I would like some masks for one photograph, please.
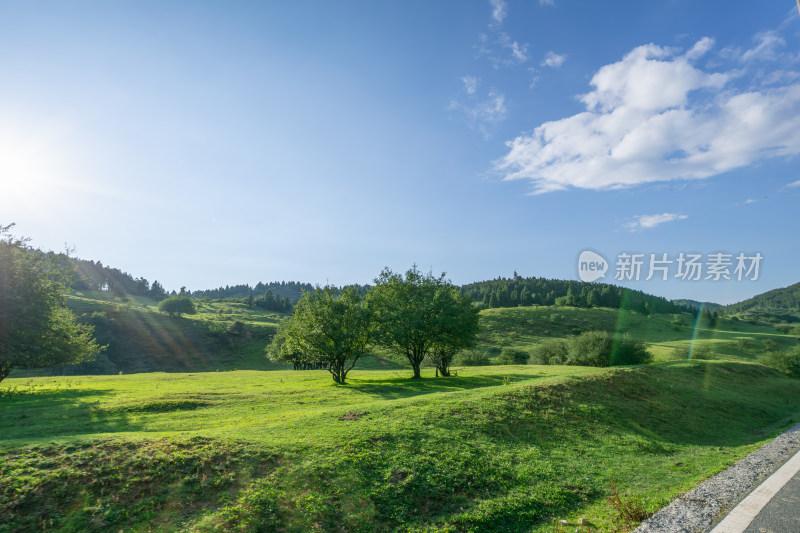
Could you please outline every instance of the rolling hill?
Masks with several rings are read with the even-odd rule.
[[[771,290],[738,303],[721,307],[718,312],[728,315],[737,315],[745,319],[773,322],[800,322],[800,283],[796,283],[787,287]]]

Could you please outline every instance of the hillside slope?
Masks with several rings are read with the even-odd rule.
[[[794,322],[800,322],[800,282],[787,287],[771,290],[738,303],[721,307],[719,311],[727,315],[738,314],[745,318],[765,320],[773,322],[779,321]]]

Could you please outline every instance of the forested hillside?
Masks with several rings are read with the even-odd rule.
[[[796,283],[787,287],[772,290],[758,295],[738,303],[725,306],[719,309],[719,313],[727,315],[739,314],[747,318],[775,321],[780,320],[790,322],[800,322],[800,283]]]
[[[558,305],[578,307],[596,307],[623,308],[646,314],[690,312],[689,308],[674,303],[664,298],[613,285],[566,280],[559,280],[534,277],[523,278],[515,274],[512,278],[501,278],[468,284],[462,287],[463,292],[490,308],[538,305]]]

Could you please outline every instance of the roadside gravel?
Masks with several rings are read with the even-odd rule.
[[[800,449],[800,422],[781,435],[691,491],[679,497],[640,525],[633,533],[698,533],[707,532],[760,483],[777,469]]]

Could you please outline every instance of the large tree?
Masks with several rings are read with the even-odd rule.
[[[376,335],[380,344],[407,358],[412,367],[414,378],[421,378],[420,367],[426,356],[430,356],[434,364],[445,376],[449,374],[449,365],[454,355],[473,341],[477,330],[477,310],[467,298],[462,298],[457,289],[446,279],[445,274],[437,277],[431,273],[422,274],[415,265],[403,275],[394,273],[386,267],[375,281],[375,285],[368,295],[369,304],[375,315]]]
[[[273,341],[273,348],[267,352],[272,359],[321,365],[328,369],[336,383],[344,384],[348,373],[359,359],[365,355],[372,340],[371,321],[371,313],[364,304],[363,298],[354,287],[346,287],[338,294],[332,286],[304,292],[295,307],[293,315],[282,322]]]
[[[436,326],[432,333],[433,341],[430,348],[429,357],[439,374],[444,377],[450,376],[450,366],[455,356],[462,350],[474,346],[476,337],[479,327],[479,310],[473,303],[470,297],[462,294],[456,287],[445,283],[437,289],[435,300]]]
[[[12,225],[0,226],[0,382],[15,368],[33,368],[76,363],[91,360],[102,349],[93,338],[93,327],[78,323],[71,311],[66,308],[65,295],[69,283],[74,277],[74,267],[65,254],[46,253],[28,246],[25,240],[12,237],[9,232]]]

